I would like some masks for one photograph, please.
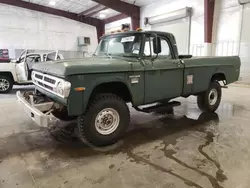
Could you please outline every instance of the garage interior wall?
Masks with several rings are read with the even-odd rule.
[[[240,34],[241,14],[241,7],[237,0],[223,0],[219,1],[215,1],[215,5],[214,22],[213,24],[212,55],[220,56],[231,55],[238,55],[239,45]]]
[[[144,25],[144,17],[151,17],[163,14],[187,7],[192,7],[193,11],[191,21],[190,44],[190,54],[198,55],[202,55],[202,51],[199,47],[204,41],[204,0],[177,0],[173,1],[169,0],[161,0],[148,5],[141,8],[141,25],[144,29],[149,30],[151,29],[164,31],[173,33],[176,37],[177,43],[178,46],[178,41],[182,41],[183,37],[187,38],[189,35],[189,28],[188,19],[186,18],[169,22],[163,23],[154,26],[149,27]],[[186,43],[180,43],[180,53],[185,53],[188,51],[184,49],[187,48]],[[179,35],[179,39],[177,38]]]
[[[95,27],[82,23],[62,17],[30,10],[13,6],[2,4],[0,4],[0,48],[10,49],[11,58],[15,58],[12,56],[18,56],[18,53],[23,49],[42,50],[44,51],[59,50],[64,56],[69,57],[83,56],[84,52],[89,53],[94,52],[98,42],[97,39],[97,32]],[[78,47],[77,38],[79,36],[90,37],[91,41],[91,45],[88,46]]]
[[[224,56],[239,55],[241,59],[242,63],[241,70],[240,81],[244,83],[250,83],[250,53],[249,55],[250,47],[250,38],[249,34],[250,28],[249,24],[250,14],[250,0],[248,4],[240,5],[238,0],[224,0],[220,1],[216,1],[215,8],[214,22],[213,35],[213,55],[220,56]]]
[[[239,55],[242,62],[240,81],[244,83],[250,83],[250,34],[249,36],[250,27],[249,23],[250,17],[250,2],[241,6],[238,0],[215,0],[215,7],[213,29],[212,50],[210,56],[226,56]],[[186,7],[192,7],[193,11],[191,22],[191,27],[190,54],[197,56],[202,56],[206,55],[206,45],[204,42],[204,0],[178,0],[174,1],[168,0],[161,0],[141,8],[141,26],[145,29],[165,29],[169,28],[175,36],[187,35],[187,30],[184,23],[181,26],[181,22],[185,23],[185,20],[178,20],[171,22],[163,23],[157,28],[144,26],[144,17],[151,17],[163,14]],[[177,30],[171,29],[171,24],[175,24],[177,21],[181,27]]]

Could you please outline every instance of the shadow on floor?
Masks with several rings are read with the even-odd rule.
[[[97,148],[88,144],[84,144],[79,138],[77,134],[76,122],[72,122],[62,126],[60,122],[49,129],[43,128],[37,131],[29,133],[20,133],[9,136],[9,137],[0,139],[0,156],[0,160],[6,158],[6,157],[36,150],[44,150],[53,149],[53,152],[49,155],[60,158],[77,158],[90,156],[104,154],[112,154],[129,151],[138,146],[156,140],[168,140],[168,144],[175,145],[177,139],[187,135],[189,130],[205,132],[207,126],[212,122],[218,122],[219,118],[217,114],[213,113],[201,113],[198,119],[191,119],[185,116],[178,117],[172,114],[165,115],[143,124],[131,124],[130,128],[121,141],[111,146],[103,148]],[[1,144],[2,143],[8,143],[6,144]]]

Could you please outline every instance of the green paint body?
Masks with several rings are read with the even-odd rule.
[[[78,115],[84,114],[91,95],[94,89],[100,84],[117,82],[125,85],[129,91],[132,98],[132,102],[133,106],[138,106],[183,96],[195,95],[208,89],[209,85],[213,76],[217,74],[224,74],[227,84],[233,83],[239,79],[241,61],[238,56],[224,57],[204,57],[184,59],[178,59],[179,56],[174,36],[171,33],[147,31],[139,33],[144,36],[150,34],[156,34],[167,38],[171,47],[172,59],[169,59],[160,57],[153,60],[150,58],[144,58],[141,53],[139,58],[117,57],[95,57],[80,59],[63,60],[46,63],[40,63],[35,65],[32,69],[42,72],[45,68],[47,74],[53,75],[68,80],[71,84],[71,91],[69,96],[66,100],[54,95],[39,88],[36,88],[54,100],[62,104],[67,105],[69,115],[79,116]],[[87,89],[83,92],[78,92],[73,89],[77,87],[84,87]],[[139,83],[132,83],[132,77],[136,77]],[[188,84],[188,75],[193,77],[192,82]],[[139,32],[129,32],[121,34],[125,36],[128,34]]]

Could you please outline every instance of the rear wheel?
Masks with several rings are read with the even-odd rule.
[[[7,76],[0,76],[0,93],[8,93],[12,90],[13,86],[13,82],[12,78],[11,78]]]
[[[129,110],[125,102],[119,97],[115,95],[111,94],[101,94],[96,97],[90,105],[87,110],[84,116],[80,116],[78,120],[78,126],[80,134],[83,138],[83,139],[92,144],[96,146],[104,146],[112,144],[118,141],[123,135],[126,131],[129,125],[130,119],[130,115]]]
[[[212,81],[214,82],[211,82],[208,90],[202,93],[197,96],[197,103],[199,108],[204,112],[212,112],[216,111],[220,104],[221,100],[222,92],[221,93],[221,88],[220,84],[216,81]]]

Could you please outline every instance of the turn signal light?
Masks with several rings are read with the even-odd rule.
[[[85,88],[83,87],[78,87],[74,89],[76,90],[74,91],[85,91]]]

